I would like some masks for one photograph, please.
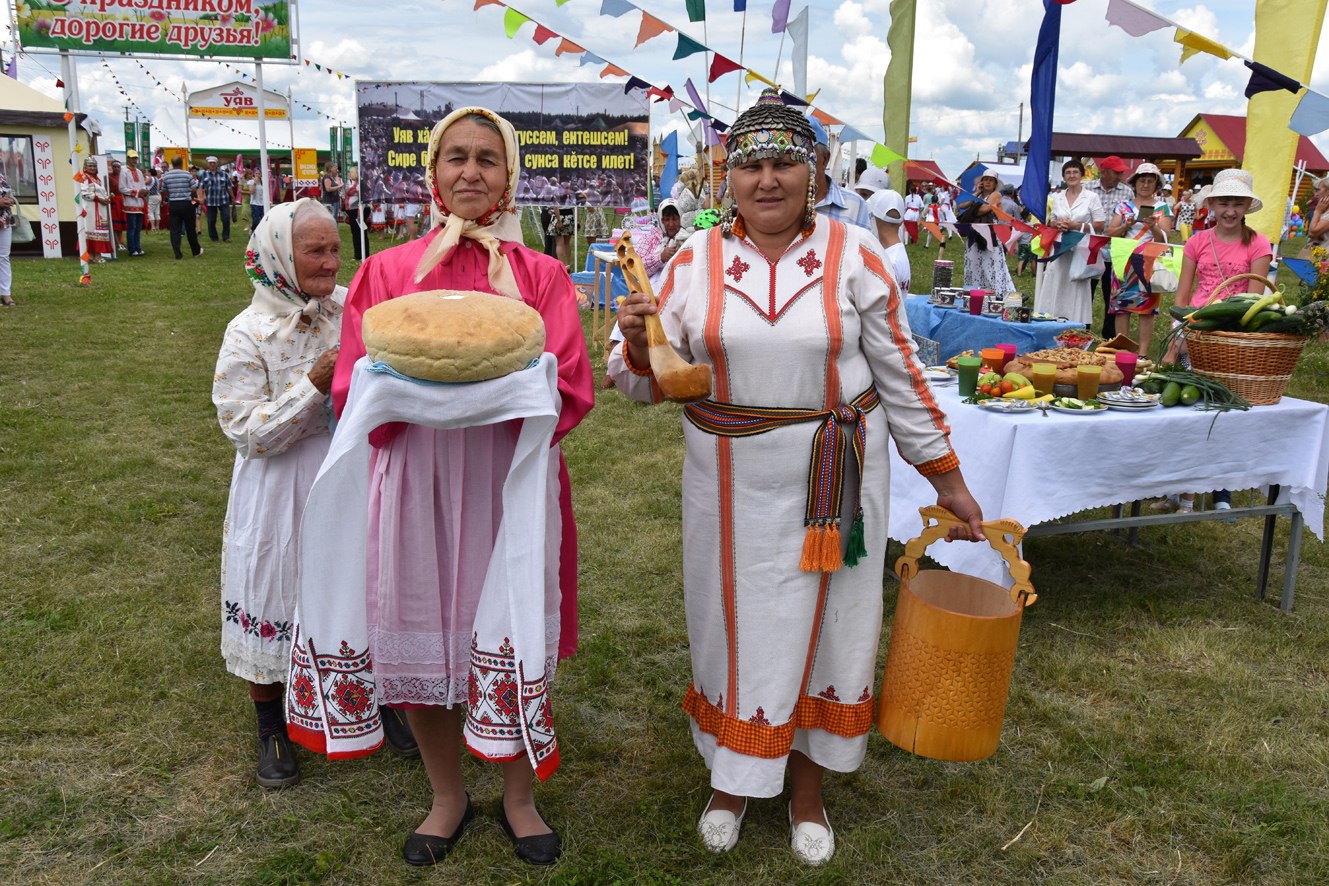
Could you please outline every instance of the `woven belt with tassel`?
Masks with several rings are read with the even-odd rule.
[[[866,553],[861,502],[861,485],[866,435],[865,416],[881,404],[874,386],[858,395],[851,403],[820,411],[790,408],[745,406],[708,400],[686,406],[684,411],[689,421],[700,430],[717,436],[738,437],[754,436],[794,424],[819,422],[813,438],[808,480],[808,495],[804,521],[807,528],[799,569],[808,572],[834,572],[843,565],[854,566]],[[859,483],[859,500],[855,504],[847,551],[841,556],[841,509],[846,462],[846,436],[853,447]]]

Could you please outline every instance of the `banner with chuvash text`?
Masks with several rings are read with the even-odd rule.
[[[15,0],[13,26],[24,51],[66,51],[84,54],[128,54],[151,57],[219,57],[257,59],[272,63],[295,64],[297,43],[295,11],[290,0]]]
[[[308,148],[297,148],[293,150],[294,158],[294,187],[298,189],[316,186],[319,184],[319,169],[316,149]]]
[[[515,127],[521,154],[521,176],[516,198],[519,205],[628,207],[635,197],[646,197],[649,171],[649,112],[644,91],[625,95],[621,85],[594,83],[537,84],[525,83],[361,82],[357,83],[361,194],[369,202],[428,203],[425,168],[430,133],[436,123],[458,108],[477,105],[498,112]]]

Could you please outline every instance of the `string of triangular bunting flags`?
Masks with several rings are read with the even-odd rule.
[[[147,77],[154,82],[156,86],[163,90],[176,101],[180,101],[181,97],[175,93],[150,71],[146,67],[138,58],[132,58]],[[257,141],[257,134],[244,132],[224,122],[203,113],[204,119],[239,136]],[[275,148],[289,150],[291,146],[277,141],[269,146]]]
[[[348,125],[342,119],[335,117],[315,108],[304,102],[291,96],[290,101],[298,106],[308,112],[322,117],[330,121],[344,126]],[[256,84],[256,78],[244,70],[229,64],[225,64],[227,68],[248,82]]]
[[[668,102],[670,111],[677,112],[685,107],[691,108],[686,116],[704,124],[708,145],[721,143],[721,136],[729,125],[710,113],[689,77],[684,90],[690,100],[685,102],[671,85],[660,87],[595,53],[528,14],[501,0],[475,0],[473,11],[488,6],[497,6],[505,10],[503,19],[505,34],[511,39],[528,23],[536,25],[532,40],[541,47],[557,36],[556,58],[568,54],[579,55],[579,65],[602,64],[601,78],[612,76],[628,78],[625,90],[645,89],[652,100]],[[642,22],[638,32],[637,46],[663,33],[674,32],[680,38],[673,57],[677,60],[704,51],[714,55],[709,70],[708,83],[731,71],[744,70],[748,84],[757,81],[778,89],[778,85],[764,74],[739,64],[681,32],[672,25],[629,0],[602,0],[601,13],[617,17],[634,10],[642,12]],[[868,141],[874,143],[868,159],[875,165],[884,168],[894,161],[906,159],[829,112],[815,106],[808,100],[781,89],[781,98],[788,104],[809,108],[812,115],[825,125],[843,127],[839,135],[843,141]],[[736,11],[743,11],[745,0],[735,0]],[[777,17],[773,31],[783,30]]]
[[[1282,90],[1295,94],[1306,89],[1287,126],[1302,136],[1312,136],[1329,129],[1329,98],[1295,79],[1229,48],[1216,40],[1194,31],[1131,0],[1109,0],[1105,18],[1108,23],[1137,38],[1170,27],[1175,29],[1173,40],[1182,47],[1180,59],[1181,63],[1202,52],[1223,60],[1238,58],[1252,72],[1244,94],[1248,99],[1260,92]]]

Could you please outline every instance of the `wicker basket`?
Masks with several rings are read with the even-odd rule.
[[[1191,364],[1197,373],[1221,383],[1253,405],[1272,405],[1280,401],[1308,339],[1303,335],[1186,330],[1186,342]],[[1216,293],[1235,281],[1251,279],[1263,282],[1269,290],[1273,290],[1273,283],[1258,275],[1244,274],[1227,279],[1216,288]]]

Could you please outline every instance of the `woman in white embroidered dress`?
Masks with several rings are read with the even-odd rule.
[[[777,797],[789,768],[791,844],[802,861],[820,865],[834,852],[834,839],[822,805],[823,770],[852,771],[862,762],[873,711],[874,668],[881,621],[888,487],[888,430],[905,458],[933,481],[940,502],[966,520],[974,537],[982,538],[980,509],[966,488],[947,438],[948,429],[914,356],[901,296],[879,246],[867,232],[812,212],[813,134],[805,119],[770,90],[730,128],[729,176],[738,214],[726,227],[698,232],[674,256],[661,291],[659,314],[673,345],[691,362],[710,364],[714,373],[713,399],[687,408],[683,486],[684,598],[694,676],[684,701],[696,745],[711,773],[712,796],[698,827],[707,848],[727,852],[736,844],[748,797]],[[649,370],[643,316],[655,312],[648,297],[634,292],[619,312],[625,343],[611,353],[609,368],[619,391],[650,402],[659,395]],[[848,437],[862,434],[862,468],[846,470],[842,502],[834,494],[809,497],[810,479],[833,485],[834,477],[808,467],[809,440],[822,440],[853,466],[859,461],[835,446],[844,425]],[[739,437],[724,433],[723,424],[740,403],[747,414],[780,415],[761,434]],[[841,533],[842,519],[851,541],[846,550]]]
[[[1066,254],[1052,261],[1038,264],[1034,304],[1035,310],[1087,325],[1092,321],[1092,308],[1090,280],[1070,280],[1071,254]],[[1053,195],[1049,224],[1060,231],[1085,231],[1101,235],[1107,218],[1097,194],[1082,187],[1084,168],[1080,161],[1072,159],[1063,165],[1062,172],[1066,187]]]
[[[337,226],[315,200],[307,199],[274,207],[251,236],[244,266],[255,287],[251,304],[229,323],[215,370],[212,395],[221,429],[237,451],[223,532],[221,575],[222,652],[228,671],[247,681],[259,724],[258,784],[277,788],[297,781],[300,772],[285,730],[282,695],[290,658],[293,616],[299,581],[298,534],[303,505],[330,442],[330,391],[346,290],[336,284],[340,262]]]

